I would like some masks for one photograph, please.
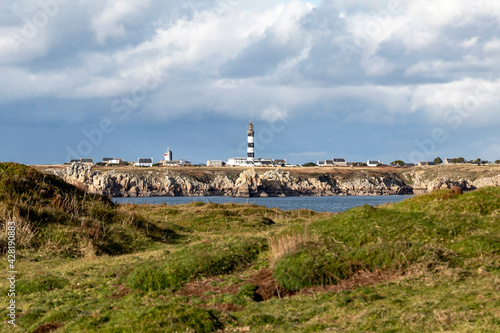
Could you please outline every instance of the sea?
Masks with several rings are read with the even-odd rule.
[[[114,202],[120,204],[128,203],[137,204],[151,204],[156,205],[161,204],[172,205],[187,204],[192,202],[219,203],[249,203],[272,208],[278,208],[282,210],[286,210],[307,209],[319,212],[341,212],[357,206],[368,205],[374,206],[379,205],[398,202],[414,196],[410,195],[390,195],[388,196],[320,196],[300,197],[270,197],[240,198],[221,196],[191,197],[129,197],[125,198],[121,197],[113,198]]]

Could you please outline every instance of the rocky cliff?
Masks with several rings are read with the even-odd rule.
[[[417,168],[399,170],[394,168],[378,169],[351,169],[347,168],[326,170],[314,169],[310,171],[286,171],[279,168],[267,171],[252,169],[242,171],[238,174],[231,169],[223,170],[198,169],[194,172],[189,173],[180,168],[175,170],[159,168],[150,169],[94,170],[90,165],[74,164],[64,169],[46,169],[45,172],[55,174],[68,182],[79,186],[90,192],[115,197],[164,196],[236,196],[240,197],[293,196],[377,195],[397,195],[426,193],[435,189],[448,188],[457,186],[465,190],[488,186],[500,186],[500,168],[482,169],[463,171],[448,167]]]

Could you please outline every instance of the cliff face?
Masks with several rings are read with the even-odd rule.
[[[79,186],[90,192],[116,197],[161,196],[236,196],[240,197],[273,196],[323,196],[346,195],[394,195],[426,193],[435,189],[457,186],[465,190],[488,186],[500,186],[500,168],[479,174],[467,175],[461,174],[451,175],[449,171],[436,174],[434,169],[411,169],[401,172],[386,171],[382,172],[373,172],[364,170],[329,172],[322,173],[290,172],[278,168],[265,172],[258,172],[254,169],[242,171],[237,177],[223,171],[199,171],[195,174],[187,174],[180,169],[133,169],[122,171],[94,171],[90,165],[74,164],[64,169],[46,169],[45,172],[56,174],[68,182]]]

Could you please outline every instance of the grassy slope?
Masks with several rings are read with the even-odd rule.
[[[118,210],[153,223],[160,230],[173,230],[177,236],[175,242],[160,243],[154,248],[130,254],[73,259],[63,256],[36,261],[25,259],[19,260],[18,302],[23,313],[18,319],[19,331],[31,331],[42,325],[57,327],[63,332],[86,331],[191,331],[195,332],[226,331],[278,332],[337,331],[495,331],[500,324],[500,252],[499,248],[500,212],[500,188],[487,188],[460,195],[442,191],[381,207],[358,207],[341,214],[316,213],[305,210],[287,212],[250,205],[194,203],[182,206],[122,206]],[[262,288],[254,276],[270,271],[279,285],[295,290],[294,296],[257,302],[255,296]],[[0,281],[0,287],[5,296],[6,281]]]
[[[0,226],[4,229],[7,221],[15,220],[18,233],[16,246],[26,256],[42,257],[61,256],[77,257],[107,254],[119,254],[135,252],[175,238],[175,233],[171,230],[159,228],[137,214],[118,208],[107,198],[97,195],[90,195],[52,175],[45,175],[31,168],[16,163],[0,163]],[[7,241],[7,234],[3,232],[0,236],[0,247],[4,254]]]

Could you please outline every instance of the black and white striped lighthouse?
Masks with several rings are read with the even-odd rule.
[[[253,163],[254,161],[254,131],[253,124],[250,120],[248,127],[248,131],[247,132],[248,136],[247,141],[247,161]]]

